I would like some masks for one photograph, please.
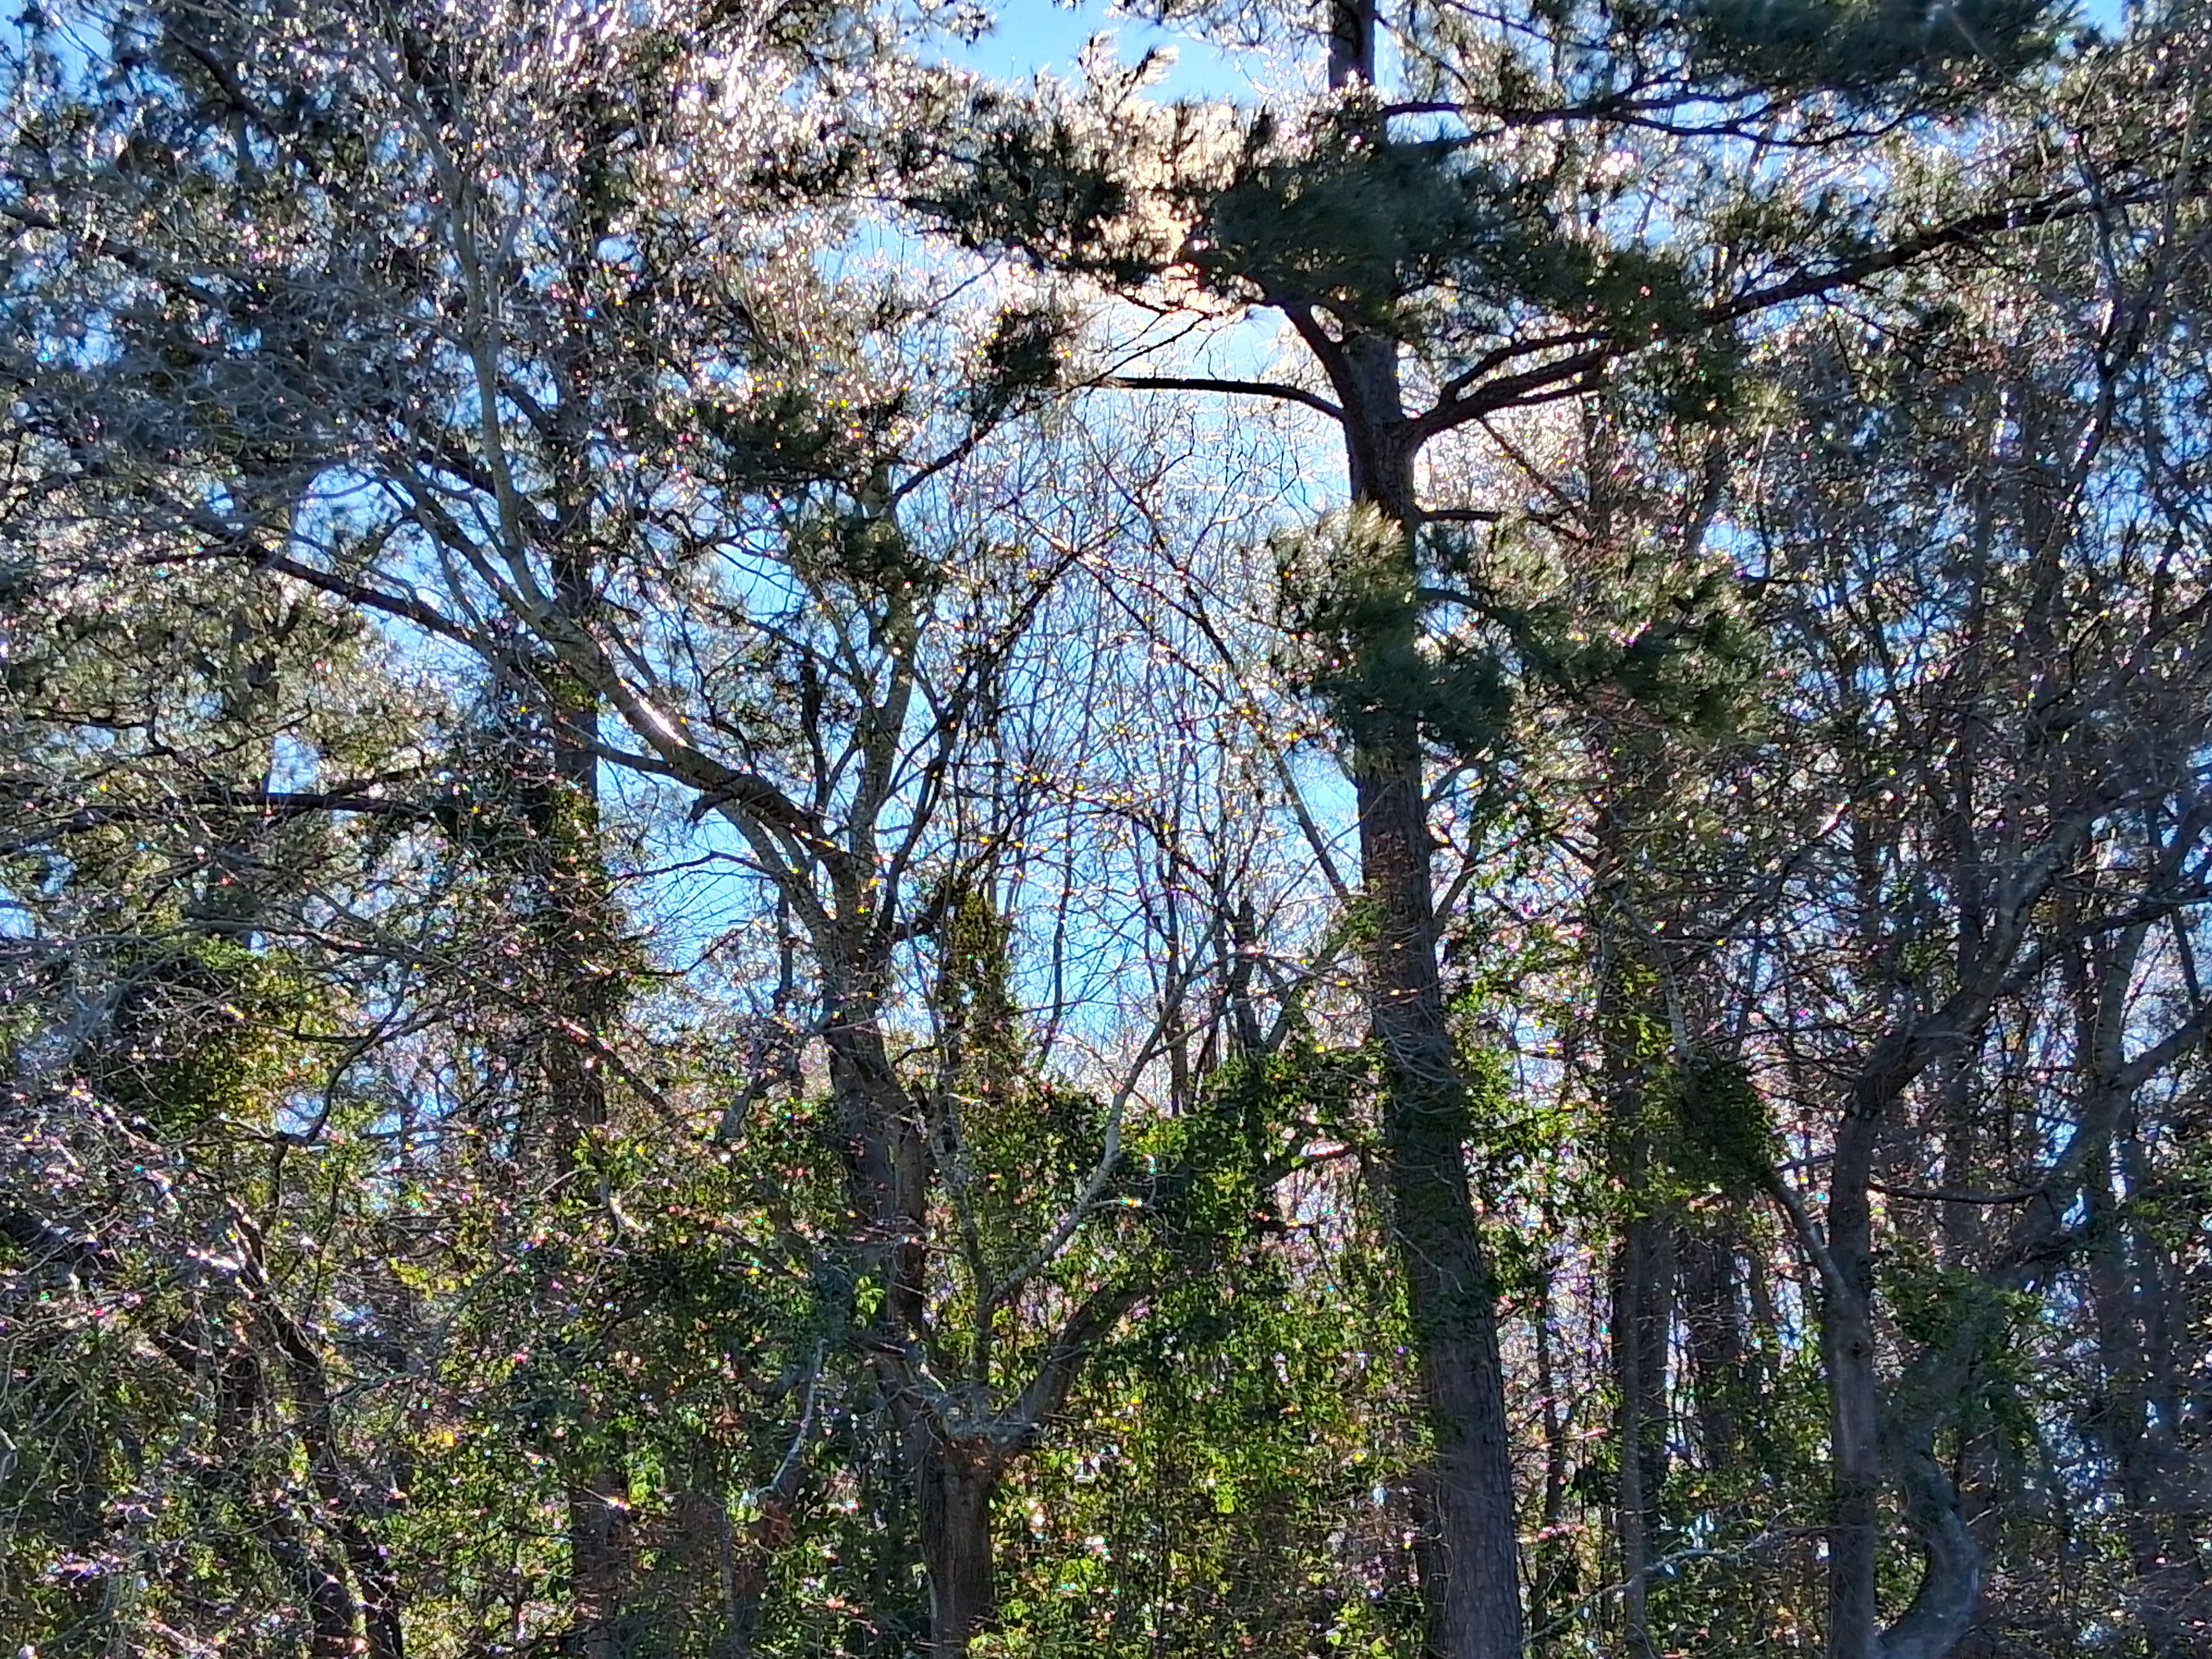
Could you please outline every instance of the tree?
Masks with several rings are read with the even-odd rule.
[[[126,523],[167,562],[337,599],[490,686],[498,714],[449,805],[516,921],[515,960],[497,983],[520,1005],[504,1065],[545,1332],[575,1352],[526,1365],[537,1449],[562,1471],[568,1646],[605,1656],[642,1639],[635,1466],[653,1433],[615,1379],[652,1345],[614,1332],[641,1310],[617,1261],[648,1249],[619,1206],[627,1117],[665,1103],[621,1030],[630,946],[608,862],[607,779],[626,776],[706,860],[731,868],[788,963],[722,1128],[732,1140],[776,1094],[819,1088],[842,1189],[834,1215],[789,1215],[760,1241],[815,1284],[816,1350],[769,1401],[791,1413],[789,1454],[754,1500],[789,1505],[814,1433],[834,1417],[819,1373],[857,1359],[846,1419],[888,1414],[928,1575],[932,1646],[957,1653],[992,1613],[989,1504],[1006,1467],[1036,1443],[1094,1348],[1159,1282],[1120,1149],[1130,1100],[1184,1023],[1218,1024],[1193,988],[1230,953],[1170,970],[1138,1023],[1127,1052],[1048,1075],[1015,1003],[998,885],[1043,877],[1017,854],[1040,827],[1059,744],[1097,744],[1079,721],[1021,752],[999,710],[1053,685],[1061,665],[1019,653],[1066,573],[1145,533],[1153,477],[1106,475],[1127,498],[1071,499],[1017,534],[981,520],[969,503],[1025,461],[1010,431],[1054,374],[1049,313],[1017,302],[972,325],[945,302],[823,272],[835,244],[798,235],[791,210],[852,166],[835,123],[898,71],[862,18],[720,12],[578,33],[562,16],[494,15],[482,30],[402,6],[352,23],[241,8],[124,14],[99,64],[118,95],[97,107],[58,60],[31,64],[15,216],[51,274],[27,303],[27,341],[127,335],[123,355],[28,348],[15,374],[57,477],[100,481],[70,501],[83,523]],[[1074,1177],[1073,1204],[1038,1228],[1036,1206]],[[121,147],[76,141],[105,118]]]
[[[2050,41],[2039,11],[2005,6],[1928,22],[1876,10],[1707,9],[1668,17],[1610,9],[1482,19],[1420,11],[1391,21],[1403,92],[1385,88],[1377,9],[1336,5],[1325,19],[1328,96],[1310,109],[1206,122],[1188,110],[1155,118],[1130,106],[1127,86],[1097,87],[1087,106],[1029,108],[990,92],[976,101],[977,139],[924,205],[973,241],[1015,246],[1046,264],[1139,294],[1196,293],[1235,310],[1263,306],[1285,317],[1326,391],[1291,380],[1121,373],[1117,386],[1279,398],[1317,410],[1340,428],[1352,513],[1322,560],[1334,588],[1305,620],[1326,664],[1312,687],[1330,709],[1358,796],[1370,1029],[1387,1060],[1391,1182],[1435,1444],[1435,1561],[1426,1578],[1431,1648],[1450,1656],[1518,1652],[1522,1629],[1495,1285],[1468,1196],[1457,1079],[1437,968],[1425,760],[1435,749],[1474,761],[1496,747],[1498,696],[1525,648],[1490,595],[1455,591],[1456,543],[1441,526],[1494,516],[1485,507],[1424,502],[1418,461],[1433,441],[1511,410],[1582,395],[1626,375],[1689,408],[1720,409],[1741,327],[2007,228],[2087,211],[2085,191],[1998,180],[1982,200],[1914,201],[1910,219],[1868,196],[1823,195],[1809,215],[1795,207],[1794,169],[1752,158],[1872,159],[1882,128],[1963,113],[2040,57]],[[1435,619],[1464,609],[1477,625],[1457,634]]]
[[[2087,346],[2073,346],[2046,316],[2015,331],[1983,311],[1931,318],[1837,381],[1838,336],[1808,351],[1817,445],[1785,495],[1762,502],[1768,546],[1833,550],[1816,575],[1782,554],[1771,570],[1809,609],[1798,627],[1822,664],[1803,688],[1819,700],[1842,799],[1837,870],[1812,950],[1853,962],[1817,971],[1847,999],[1835,1008],[1850,1048],[1832,1054],[1801,1014],[1784,1042],[1791,1092],[1834,1091],[1825,1225],[1790,1184],[1776,1188],[1820,1276],[1839,1498],[1830,1540],[1832,1650],[1934,1655],[1952,1650],[1972,1619],[1984,1553],[1935,1449],[1994,1359],[2008,1318],[2003,1296],[2043,1287],[2079,1246],[2068,1221],[2130,1098],[2198,1046],[2204,1010],[2152,940],[2186,939],[2197,889],[2193,714],[2200,627],[2191,574],[2171,562],[2148,568],[2164,494],[2117,483],[2161,469],[2160,398],[2142,397],[2164,342],[2194,327],[2166,307],[2177,195],[2157,206],[2109,206],[2077,233],[2052,230],[2020,254],[2024,271],[2082,258],[2100,222],[2108,253],[2092,265],[2113,323]],[[2072,1076],[2035,1141],[1984,1164],[1984,1133],[2008,1109],[1981,1055],[2013,1040]],[[1876,1328],[1876,1244],[1887,1203],[1935,1205],[1934,1281],[1897,1266],[1893,1335]],[[1878,1634],[1879,1497],[1893,1479],[1928,1570],[1910,1612]],[[1820,452],[1855,456],[1832,507],[1785,531],[1800,487],[1819,491]],[[1939,409],[2001,398],[2010,429],[1985,447],[1949,436],[1972,426]],[[1893,491],[1874,461],[1895,441],[1911,447]],[[2027,1010],[2052,994],[2072,1004],[2070,1030]],[[1877,1353],[1891,1340],[1905,1350],[1895,1381],[1878,1382]],[[1886,380],[1910,362],[1916,388]]]
[[[429,818],[417,792],[433,763],[441,699],[396,665],[353,615],[322,598],[270,592],[231,568],[176,569],[140,544],[38,538],[30,523],[40,487],[36,444],[19,449],[9,550],[6,856],[15,917],[6,960],[9,1140],[0,1230],[14,1254],[5,1277],[10,1473],[42,1495],[10,1520],[9,1623],[115,1644],[179,1618],[249,1644],[249,1617],[307,1633],[316,1653],[354,1652],[358,1620],[374,1655],[399,1653],[392,1578],[383,1541],[392,1449],[355,1439],[334,1384],[362,1363],[333,1333],[332,1279],[362,1291],[345,1190],[365,1172],[363,1132],[382,1109],[351,1063],[393,1020],[425,915],[406,887],[407,833]],[[340,667],[343,693],[315,692],[316,675]]]
[[[1881,7],[1193,14],[1314,51],[1311,99],[1162,109],[1097,52],[1085,85],[1017,94],[923,63],[931,21],[836,6],[322,10],[228,0],[36,17],[9,61],[4,592],[9,1135],[0,1169],[0,1620],[50,1650],[677,1656],[1409,1651],[2180,1654],[2202,1616],[2203,681],[2196,21],[2106,46],[2001,5],[1929,16]],[[1280,367],[1231,328],[1203,356],[1157,343],[1259,312],[1284,323]]]

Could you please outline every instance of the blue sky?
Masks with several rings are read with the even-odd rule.
[[[1150,46],[1176,47],[1179,60],[1159,88],[1160,95],[1231,97],[1249,94],[1249,81],[1233,55],[1221,53],[1176,32],[1115,15],[1111,0],[1080,0],[1071,5],[1055,0],[1006,0],[999,9],[997,27],[969,48],[956,48],[947,54],[951,60],[997,77],[1022,80],[1040,70],[1071,75],[1085,43],[1095,33],[1115,33],[1122,61],[1133,61]],[[2130,0],[2075,0],[2075,15],[2108,31],[2118,31]]]
[[[1082,0],[1071,6],[1054,0],[1009,0],[998,9],[998,27],[970,47],[952,49],[949,59],[997,77],[1023,80],[1041,70],[1071,76],[1085,42],[1096,33],[1115,33],[1121,60],[1131,63],[1152,46],[1174,47],[1178,62],[1157,90],[1164,97],[1249,95],[1249,88],[1235,59],[1175,31],[1115,15],[1109,0]]]

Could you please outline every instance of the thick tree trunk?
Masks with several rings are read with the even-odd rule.
[[[1383,1056],[1386,1174],[1395,1238],[1406,1279],[1420,1388],[1433,1446],[1428,1489],[1433,1531],[1422,1582],[1427,1644],[1435,1659],[1519,1659],[1523,1649],[1516,1516],[1493,1275],[1483,1247],[1464,1165],[1465,1093],[1442,995],[1421,733],[1410,713],[1386,709],[1363,721],[1353,744],[1364,896],[1372,913],[1366,967],[1369,1028]],[[1354,500],[1379,510],[1399,533],[1408,581],[1413,577],[1413,455],[1405,438],[1397,343],[1382,334],[1354,333],[1341,346],[1348,465]],[[1338,88],[1372,78],[1374,22],[1371,8],[1339,6],[1332,37],[1330,81]],[[1364,642],[1377,661],[1408,660],[1412,641],[1388,637]]]
[[[1872,1159],[1885,1103],[1873,1088],[1861,1088],[1840,1125],[1832,1177],[1827,1243],[1841,1284],[1829,1285],[1822,1300],[1821,1346],[1830,1396],[1833,1498],[1829,1528],[1829,1659],[1946,1659],[1970,1630],[1982,1589],[1983,1555],[1965,1524],[1954,1485],[1936,1455],[1932,1407],[1885,1425],[1873,1319]],[[1887,1631],[1881,1626],[1877,1595],[1881,1498],[1887,1470],[1893,1465],[1904,1499],[1905,1525],[1925,1560],[1922,1580],[1911,1605]],[[1977,1322],[1968,1321],[1953,1338],[1953,1352],[1928,1355],[1899,1393],[1939,1407],[1962,1386],[1983,1338]]]
[[[358,1631],[358,1609],[341,1562],[311,1542],[307,1529],[288,1508],[272,1506],[264,1512],[260,1531],[272,1555],[292,1581],[307,1613],[309,1659],[359,1659],[363,1650]]]
[[[1921,1583],[1911,1607],[1878,1638],[1881,1659],[1945,1659],[1957,1649],[1972,1626],[1981,1594],[1984,1572],[1983,1553],[1966,1526],[1954,1485],[1936,1454],[1934,1421],[1923,1420],[1893,1431],[1887,1449],[1898,1472],[1908,1528],[1926,1560]],[[1948,1364],[1943,1367],[1953,1391],[1966,1380],[1966,1366]]]
[[[1434,1446],[1429,1489],[1436,1536],[1424,1587],[1429,1649],[1439,1659],[1506,1659],[1522,1651],[1516,1520],[1493,1276],[1480,1242],[1463,1162],[1464,1095],[1443,1007],[1430,882],[1429,839],[1416,743],[1407,741],[1394,753],[1364,752],[1357,780],[1365,893],[1376,915],[1369,962],[1370,1025],[1385,1060],[1387,1174],[1394,1232],[1406,1279],[1423,1399]]]
[[[1613,1279],[1613,1356],[1620,1398],[1618,1424],[1620,1468],[1618,1521],[1623,1558],[1625,1632],[1630,1656],[1648,1659],[1653,1652],[1648,1611],[1652,1528],[1666,1462],[1666,1370],[1674,1276],[1670,1224],[1642,1208],[1628,1220],[1618,1244]],[[1648,1202],[1648,1151],[1639,1133],[1630,1149],[1628,1196],[1639,1207]]]
[[[1630,1659],[1650,1659],[1649,1596],[1653,1519],[1666,1468],[1667,1375],[1675,1278],[1672,1221],[1654,1194],[1646,1073],[1657,1056],[1644,1052],[1644,1035],[1652,1026],[1650,995],[1631,957],[1616,957],[1603,966],[1597,1020],[1604,1042],[1602,1083],[1609,1121],[1611,1168],[1627,1211],[1617,1239],[1611,1269],[1611,1358],[1617,1395],[1616,1433],[1620,1469],[1614,1520],[1621,1549],[1623,1628]]]
[[[1749,1346],[1743,1310],[1738,1301],[1737,1230],[1732,1213],[1705,1219],[1689,1216],[1681,1227],[1677,1249],[1682,1276],[1683,1318],[1698,1431],[1705,1468],[1717,1470],[1735,1467],[1744,1453],[1744,1410],[1750,1391],[1747,1362]]]
[[[623,1650],[621,1624],[628,1586],[627,1486],[609,1466],[600,1465],[580,1479],[571,1477],[567,1495],[568,1538],[571,1550],[572,1638],[574,1650],[584,1659],[620,1659]]]
[[[828,1012],[823,1036],[843,1148],[849,1202],[864,1231],[859,1241],[864,1263],[885,1273],[886,1289],[882,1334],[893,1343],[920,1338],[926,1328],[926,1216],[927,1148],[919,1114],[897,1073],[881,1031],[882,1000],[890,971],[871,916],[856,895],[840,901],[853,918],[821,945]]]
[[[1000,1477],[1000,1465],[988,1449],[945,1439],[927,1424],[918,1424],[908,1431],[909,1457],[920,1504],[922,1550],[930,1591],[930,1648],[936,1659],[957,1659],[966,1653],[970,1641],[994,1616],[996,1605],[989,1504]]]
[[[904,1477],[917,1509],[922,1561],[929,1591],[929,1649],[942,1659],[957,1659],[996,1607],[989,1507],[1004,1463],[988,1443],[951,1437],[930,1406],[915,1395],[896,1350],[926,1333],[926,1146],[917,1116],[882,1039],[879,992],[886,970],[870,945],[848,939],[834,955],[841,968],[831,989],[832,1013],[826,1033],[832,1087],[846,1139],[847,1176],[853,1207],[865,1219],[864,1255],[884,1273],[887,1292],[878,1328],[881,1375],[900,1421]]]
[[[757,1645],[775,1553],[788,1542],[792,1529],[788,1504],[783,1498],[770,1493],[760,1515],[742,1529],[733,1524],[726,1504],[718,1494],[712,1498],[706,1515],[713,1528],[722,1624],[711,1646],[712,1659],[750,1659]]]
[[[1833,1486],[1828,1535],[1829,1571],[1828,1659],[1880,1659],[1876,1577],[1881,1468],[1875,1404],[1876,1388],[1870,1320],[1863,1300],[1831,1296],[1822,1310],[1822,1348],[1828,1372]]]
[[[264,1449],[261,1436],[278,1413],[266,1364],[247,1340],[222,1352],[212,1329],[204,1328],[196,1343],[215,1364],[216,1458],[211,1483],[237,1504],[247,1521],[247,1532],[264,1548],[291,1585],[306,1620],[309,1659],[357,1659],[362,1650],[358,1632],[360,1611],[341,1559],[324,1547],[292,1496],[260,1466]]]
[[[384,1550],[375,1542],[366,1522],[362,1487],[343,1467],[332,1394],[323,1352],[308,1334],[271,1297],[262,1261],[260,1236],[252,1233],[247,1280],[264,1300],[262,1323],[284,1357],[295,1410],[295,1431],[307,1455],[310,1476],[325,1510],[324,1525],[334,1535],[356,1583],[366,1638],[364,1659],[405,1659],[401,1593]]]
[[[555,1168],[565,1181],[576,1174],[579,1143],[607,1123],[608,1096],[598,1055],[585,1045],[602,1039],[615,1014],[616,994],[609,963],[614,933],[613,903],[599,850],[599,710],[597,697],[553,664],[543,690],[549,708],[550,757],[555,785],[536,828],[539,882],[544,890],[547,986],[556,1024],[545,1034],[545,1134],[551,1139]],[[568,1473],[566,1495],[572,1605],[569,1647],[583,1659],[621,1659],[631,1549],[628,1474],[620,1459],[601,1454]],[[585,560],[563,555],[555,560],[556,597],[566,616],[581,619],[593,605],[591,574]],[[586,1406],[579,1412],[588,1425],[592,1415]]]

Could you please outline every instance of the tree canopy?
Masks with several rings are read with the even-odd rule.
[[[963,68],[986,11],[842,0],[53,0],[0,33],[0,1636],[40,1656],[1053,1659],[1055,1655],[2185,1659],[2212,1644],[2212,380],[2203,125],[2212,21],[2191,0],[2091,21],[2039,3],[1140,1],[1126,15],[1246,65],[1239,94],[1174,99],[1101,40],[1073,76],[1012,82]]]

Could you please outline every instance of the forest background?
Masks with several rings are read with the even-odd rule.
[[[1759,1656],[2177,1659],[2212,1651],[2212,286],[2203,134],[2212,20],[2191,0],[2076,17],[2026,0],[1140,1],[1123,51],[947,0],[54,0],[1,34],[0,937],[0,1648],[28,1656]]]

